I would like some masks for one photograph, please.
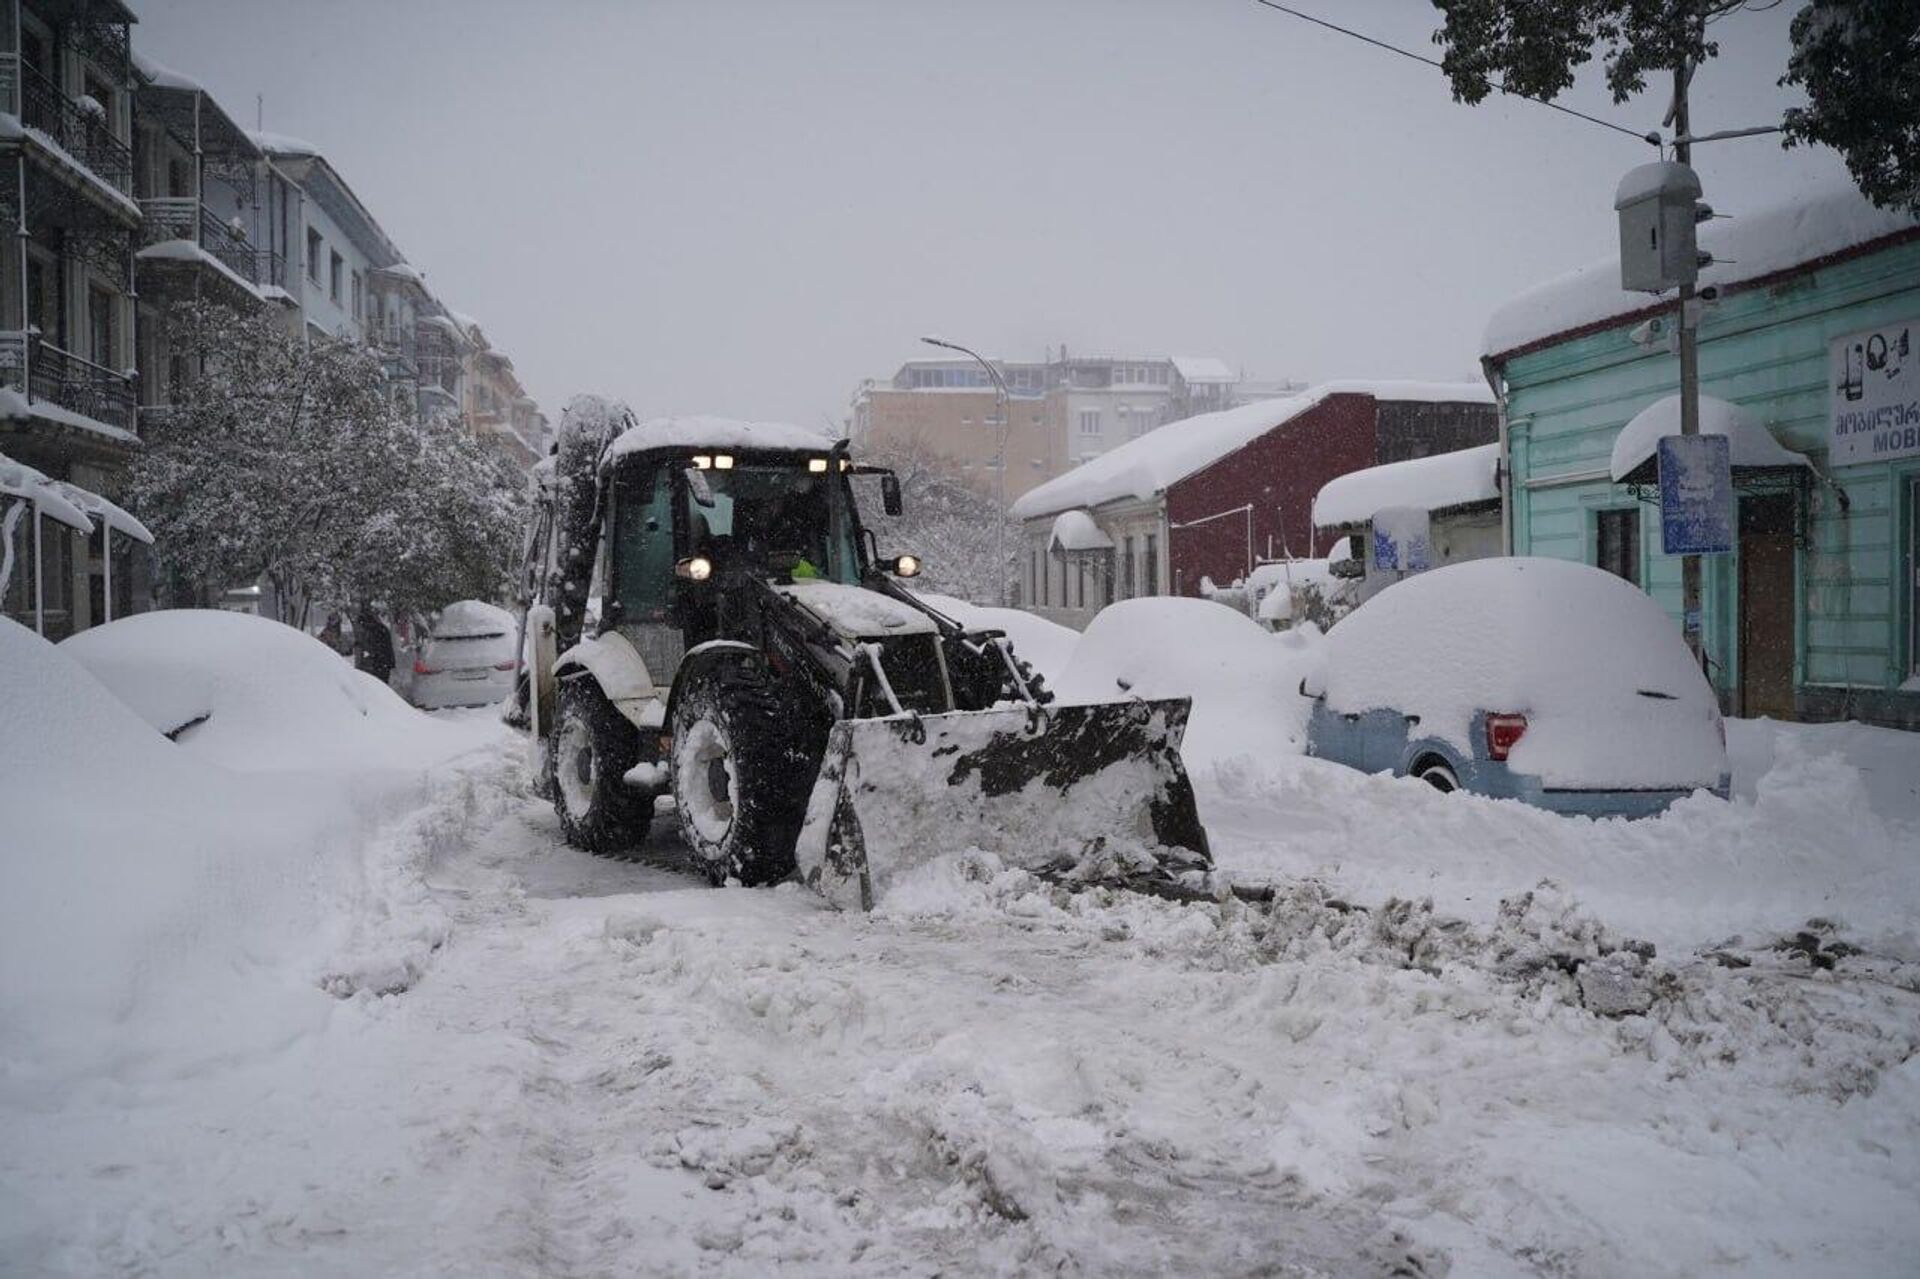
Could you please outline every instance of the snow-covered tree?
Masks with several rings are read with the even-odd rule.
[[[345,339],[291,336],[271,318],[193,301],[172,308],[166,320],[171,350],[187,370],[170,411],[154,420],[133,470],[130,498],[155,535],[171,575],[209,589],[266,576],[293,622],[316,599],[345,604],[380,601],[395,613],[429,610],[460,596],[492,597],[500,591],[517,545],[523,488],[515,474],[456,423],[418,423],[394,404],[377,356]]]
[[[1861,191],[1879,206],[1899,206],[1920,214],[1920,0],[1812,0],[1796,15],[1791,28],[1793,51],[1782,84],[1802,86],[1808,95],[1808,106],[1786,111],[1785,128],[1788,144],[1819,143],[1839,151]]]
[[[883,555],[910,553],[920,556],[925,567],[916,587],[982,603],[1000,603],[1002,592],[1015,580],[1014,567],[1023,544],[1021,529],[994,501],[965,482],[956,463],[921,446],[897,445],[861,453],[859,461],[893,468],[902,481],[903,515],[895,520],[882,515],[878,487],[863,484],[858,491],[864,520],[874,530]]]

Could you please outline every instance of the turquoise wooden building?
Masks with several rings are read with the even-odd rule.
[[[1812,719],[1849,718],[1920,729],[1920,264],[1920,226],[1911,216],[1873,209],[1849,186],[1811,191],[1791,205],[1708,225],[1701,244],[1719,260],[1701,276],[1718,294],[1699,325],[1702,392],[1745,410],[1732,414],[1805,459],[1799,464],[1742,467],[1735,442],[1738,536],[1734,553],[1706,558],[1703,619],[1710,674],[1729,713]],[[1648,486],[1614,482],[1615,439],[1636,414],[1678,391],[1678,361],[1670,345],[1672,301],[1620,290],[1617,260],[1607,260],[1532,289],[1495,312],[1483,346],[1486,371],[1501,397],[1512,553],[1582,560],[1616,571],[1655,595],[1680,622],[1680,560],[1661,554],[1658,503]]]

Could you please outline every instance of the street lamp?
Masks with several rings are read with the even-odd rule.
[[[1005,540],[1008,504],[1006,490],[1006,454],[1010,428],[1009,392],[1003,377],[995,366],[972,349],[937,336],[927,335],[919,339],[926,344],[959,352],[975,360],[988,374],[995,388],[998,420],[995,461],[997,480],[996,498],[999,509],[996,524],[995,552],[996,556],[997,602],[1004,607],[1007,603],[1006,592],[1007,570]]]

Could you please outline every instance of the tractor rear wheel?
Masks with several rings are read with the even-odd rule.
[[[553,801],[567,843],[600,854],[625,850],[643,840],[651,820],[652,796],[625,784],[624,776],[639,760],[638,732],[588,679],[574,679],[562,685],[559,711],[549,751]]]
[[[794,850],[822,752],[808,749],[806,727],[812,718],[797,713],[775,689],[766,670],[756,663],[738,661],[700,673],[680,694],[673,717],[672,783],[680,832],[713,883],[768,884],[786,877],[794,867]]]

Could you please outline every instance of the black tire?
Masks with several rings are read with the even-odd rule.
[[[815,719],[777,691],[764,667],[756,661],[736,661],[698,673],[682,691],[673,714],[672,783],[680,834],[716,886],[733,879],[750,886],[777,882],[793,872],[795,846],[824,746],[824,734],[815,732]]]
[[[1460,789],[1458,778],[1451,766],[1443,761],[1434,759],[1422,760],[1414,769],[1413,776],[1443,793],[1454,793]]]
[[[602,854],[622,851],[645,838],[651,818],[652,795],[625,785],[624,774],[639,761],[638,732],[589,680],[577,679],[564,683],[549,752],[552,797],[567,843],[584,850]]]

